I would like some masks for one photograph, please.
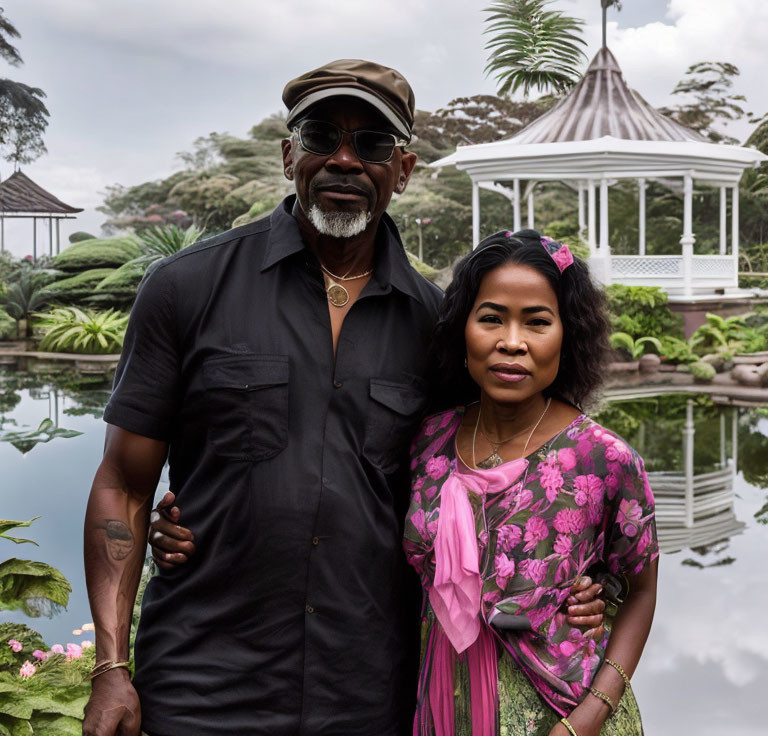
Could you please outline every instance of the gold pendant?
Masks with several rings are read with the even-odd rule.
[[[334,306],[339,308],[345,306],[349,300],[349,295],[346,289],[342,286],[334,282],[330,282],[326,290],[329,302]]]
[[[490,469],[494,468],[498,466],[504,462],[502,458],[494,451],[490,456],[483,460],[476,463],[476,467],[482,469]]]

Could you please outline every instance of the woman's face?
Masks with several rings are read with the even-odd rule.
[[[467,353],[467,367],[472,378],[479,386],[483,394],[496,403],[517,403],[540,393],[554,382],[558,372],[563,333],[556,295],[546,278],[532,267],[518,264],[507,264],[488,272],[483,279],[465,326],[465,337]]]

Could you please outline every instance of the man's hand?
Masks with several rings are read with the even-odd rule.
[[[121,668],[111,670],[99,676],[92,681],[92,693],[86,709],[83,727],[83,736],[139,736],[141,728],[141,710],[138,696],[129,678],[127,670]]]
[[[150,528],[148,540],[152,548],[152,555],[158,567],[165,569],[172,569],[181,564],[186,563],[191,555],[195,553],[194,536],[190,530],[178,524],[181,516],[180,508],[173,505],[176,496],[171,492],[167,492],[150,515]]]
[[[598,583],[593,583],[591,577],[583,576],[577,579],[571,588],[571,595],[567,600],[568,623],[572,626],[589,627],[591,635],[598,635],[602,633],[603,615],[605,608],[605,602],[598,597],[602,591],[602,586]]]

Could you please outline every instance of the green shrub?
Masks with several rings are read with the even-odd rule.
[[[664,336],[660,338],[661,346],[660,354],[667,360],[672,363],[691,363],[698,360],[698,356],[693,351],[688,341],[676,337],[668,336]]]
[[[111,268],[118,267],[141,254],[139,243],[135,237],[122,237],[120,238],[86,240],[73,244],[53,259],[53,267],[59,270],[67,272],[76,272],[90,270],[98,268]]]
[[[93,240],[97,237],[89,233],[82,231],[78,231],[71,234],[68,239],[70,243],[75,243],[87,240]]]
[[[661,355],[662,345],[657,337],[645,336],[635,339],[627,333],[621,332],[615,332],[610,335],[610,341],[613,347],[624,349],[628,353],[632,360],[638,360],[646,351],[646,346],[651,345],[655,348],[657,353]]]
[[[690,372],[694,378],[694,382],[705,383],[710,382],[716,374],[716,369],[710,364],[702,361],[698,361],[690,364]]]
[[[612,284],[605,291],[611,326],[614,331],[627,333],[634,338],[646,336],[659,338],[669,336],[683,338],[682,318],[672,312],[668,306],[668,295],[658,287],[643,287]]]
[[[90,310],[81,310],[75,307],[59,307],[46,314],[35,315],[39,319],[36,323],[45,333],[39,347],[45,351],[82,353],[89,354],[116,354],[121,350],[129,315],[111,309],[104,312],[97,312]]]
[[[107,277],[116,271],[111,268],[97,268],[80,272],[74,275],[54,282],[48,286],[48,292],[51,296],[51,299],[64,304],[77,304],[86,301],[88,297],[92,296],[97,286]]]
[[[17,333],[17,322],[12,318],[2,309],[0,309],[0,341],[5,340],[12,340],[16,339]]]

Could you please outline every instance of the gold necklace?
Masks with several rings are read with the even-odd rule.
[[[346,305],[349,301],[349,293],[343,285],[336,282],[341,281],[351,281],[366,277],[372,273],[373,269],[370,269],[360,274],[353,276],[348,276],[349,272],[343,276],[338,276],[334,274],[321,263],[319,264],[324,275],[324,279],[328,301],[334,306],[340,308]]]
[[[478,409],[478,416],[473,433],[472,448],[472,456],[473,464],[476,469],[490,469],[496,467],[505,461],[498,455],[498,449],[504,444],[512,439],[520,433],[498,443],[491,441],[483,431],[482,434],[492,447],[492,453],[486,458],[477,463],[475,455],[476,436],[480,422],[482,405]],[[521,457],[525,458],[528,445],[533,435],[546,414],[551,403],[551,397],[547,399],[544,410],[530,432],[526,441]]]

